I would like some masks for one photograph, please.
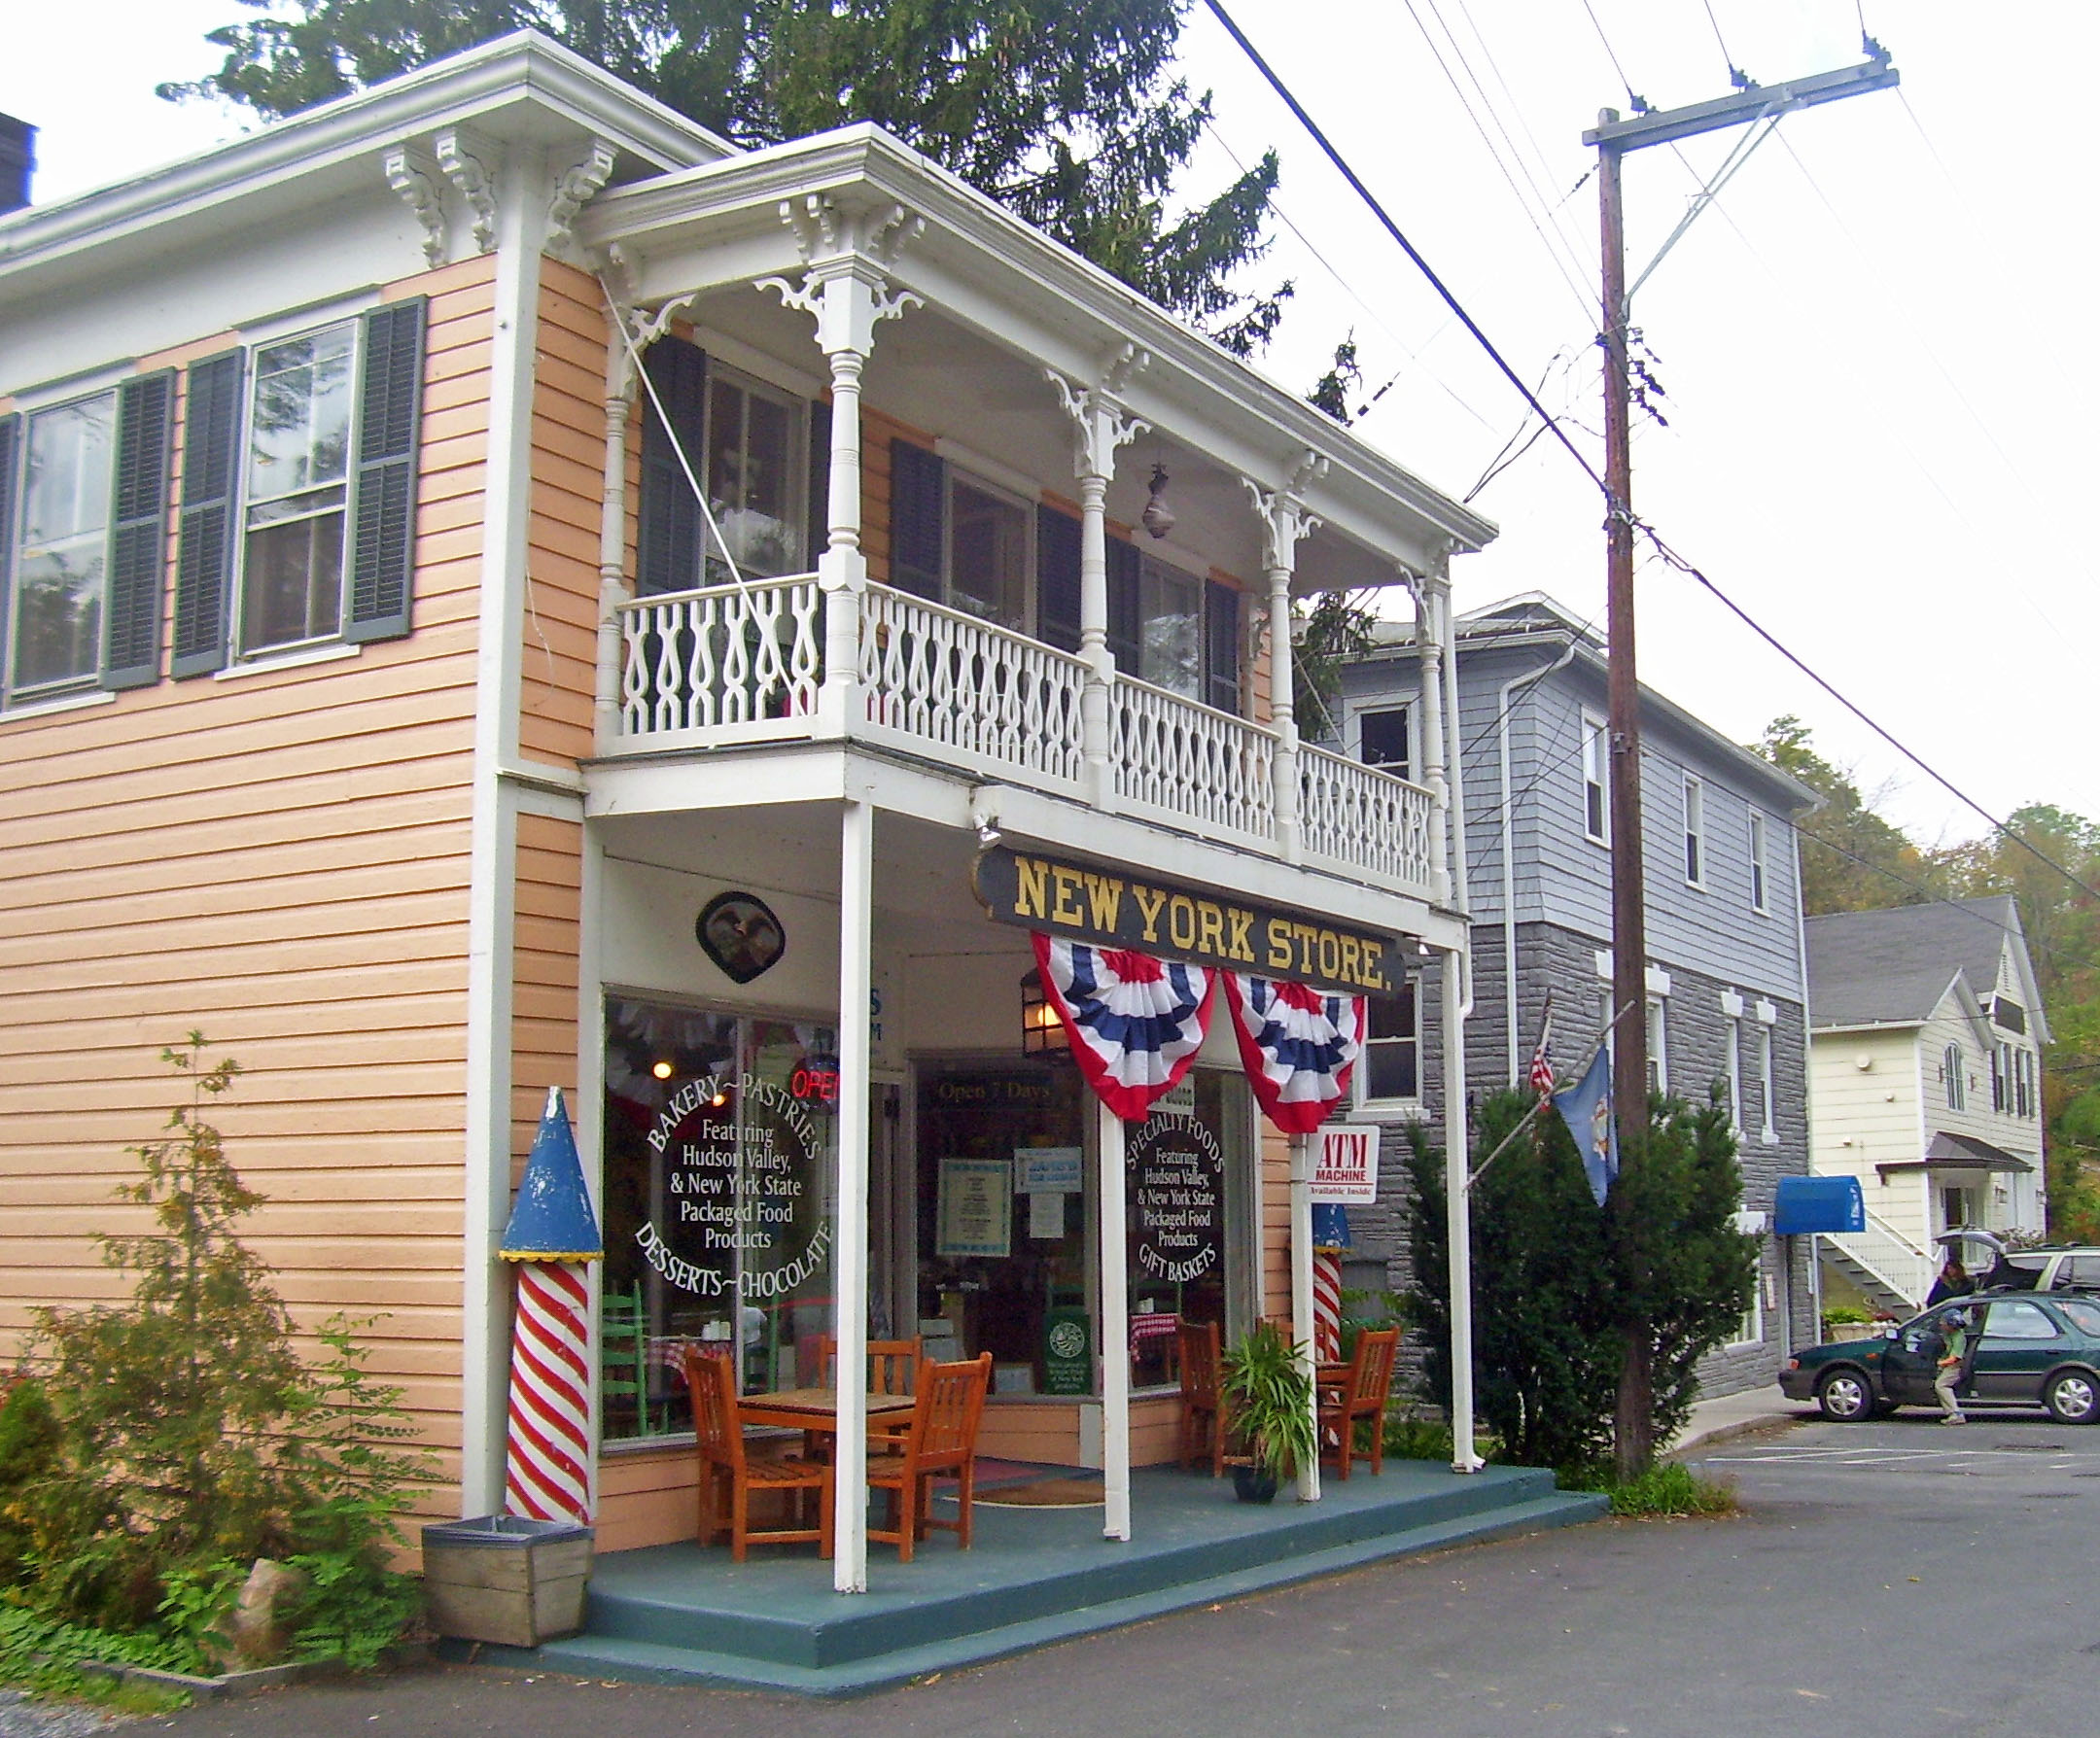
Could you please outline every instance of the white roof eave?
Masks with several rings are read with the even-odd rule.
[[[50,206],[30,206],[0,220],[0,280],[15,294],[33,295],[82,269],[102,270],[113,259],[179,232],[187,245],[217,221],[249,226],[289,205],[307,206],[345,191],[384,188],[378,157],[390,146],[451,126],[471,126],[499,139],[549,139],[578,134],[605,137],[648,173],[731,156],[736,148],[536,32],[524,31],[275,122],[203,153]]]

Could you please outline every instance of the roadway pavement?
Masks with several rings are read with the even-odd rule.
[[[2100,1534],[2100,1431],[2060,1427],[2039,1414],[1984,1414],[1963,1431],[1942,1430],[1928,1413],[1847,1427],[1804,1420],[1774,1392],[1761,1412],[1744,1404],[1703,1413],[1689,1460],[1737,1485],[1743,1512],[1718,1520],[1617,1521],[1389,1564],[1167,1618],[847,1703],[821,1703],[741,1692],[613,1685],[458,1666],[293,1690],[244,1703],[201,1707],[139,1728],[188,1737],[601,1738],[615,1730],[667,1738],[1116,1738],[1184,1732],[1230,1738],[1315,1728],[1403,1738],[1760,1738],[1823,1730],[1859,1738],[1952,1738],[2082,1729],[2090,1721],[2100,1611],[2089,1585]]]

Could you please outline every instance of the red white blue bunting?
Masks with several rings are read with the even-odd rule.
[[[1033,932],[1032,938],[1042,981],[1064,1024],[1083,1078],[1111,1112],[1126,1122],[1144,1122],[1154,1102],[1176,1085],[1192,1064],[1208,1031],[1215,974],[1209,968],[1164,961],[1135,951],[1098,948]]]
[[[1345,1094],[1361,1047],[1365,1019],[1364,999],[1325,993],[1297,983],[1278,982],[1254,975],[1223,972],[1243,1068],[1262,1109],[1274,1125],[1289,1134],[1315,1130]]]

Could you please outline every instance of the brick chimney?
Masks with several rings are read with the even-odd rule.
[[[13,117],[0,114],[0,214],[29,205],[31,176],[35,161],[34,151],[36,127]]]

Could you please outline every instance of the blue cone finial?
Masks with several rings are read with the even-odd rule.
[[[559,1088],[551,1088],[499,1253],[509,1261],[577,1262],[603,1259],[601,1233],[586,1191],[580,1164]]]

